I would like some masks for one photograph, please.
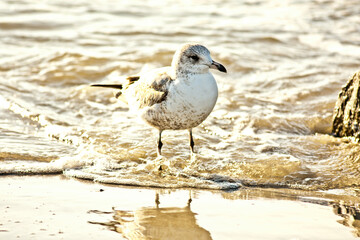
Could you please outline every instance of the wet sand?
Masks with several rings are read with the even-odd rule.
[[[289,191],[277,189],[243,189],[232,192],[199,190],[148,189],[106,185],[66,178],[62,176],[9,176],[0,178],[0,187],[2,194],[0,202],[0,239],[328,239],[355,239],[356,229],[342,225],[351,224],[356,225],[356,221],[348,216],[334,214],[334,207],[329,203],[334,201],[323,196],[306,196],[303,191],[301,197],[296,190]]]

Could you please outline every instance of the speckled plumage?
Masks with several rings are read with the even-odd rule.
[[[218,90],[216,82],[213,76],[209,71],[209,68],[214,68],[226,73],[226,69],[220,64],[211,59],[210,53],[206,47],[198,44],[184,44],[175,53],[170,67],[159,68],[141,75],[129,77],[127,82],[121,88],[121,93],[125,98],[131,110],[135,111],[145,122],[159,130],[158,154],[161,155],[161,134],[163,130],[176,130],[187,129],[190,133],[190,140],[191,150],[193,151],[192,129],[202,123],[212,111],[217,100],[218,94]],[[108,85],[98,84],[96,86],[106,87]]]

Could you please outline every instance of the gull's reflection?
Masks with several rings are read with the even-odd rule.
[[[139,208],[134,211],[118,210],[113,210],[113,221],[106,223],[98,223],[96,224],[106,225],[111,229],[122,234],[127,239],[135,240],[152,239],[166,239],[177,240],[190,239],[207,240],[212,239],[209,231],[206,230],[198,225],[196,221],[196,213],[191,211],[191,203],[192,201],[190,193],[186,206],[182,207],[161,207],[160,197],[157,191],[155,197],[155,202],[153,207],[143,207]]]

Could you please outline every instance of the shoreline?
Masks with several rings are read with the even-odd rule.
[[[357,221],[342,211],[350,206],[336,206],[336,195],[316,192],[309,192],[294,190],[245,188],[230,192],[209,190],[187,189],[161,189],[106,185],[69,178],[59,175],[25,176],[12,176],[0,176],[0,188],[3,192],[3,196],[0,202],[1,207],[0,234],[1,239],[127,239],[201,239],[238,239],[239,235],[244,239],[355,239],[360,230],[345,225],[356,225]],[[359,198],[348,196],[345,202],[354,203]],[[339,202],[344,202],[343,198],[339,195]]]

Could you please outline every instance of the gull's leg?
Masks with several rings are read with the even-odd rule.
[[[160,201],[159,198],[159,193],[160,192],[156,191],[155,200],[156,208],[159,208]]]
[[[190,148],[192,153],[196,153],[194,151],[194,142],[192,134],[192,129],[189,129],[189,138]]]
[[[190,209],[190,207],[192,201],[191,190],[189,190],[189,198],[187,204],[187,205]]]
[[[157,149],[157,154],[159,158],[161,155],[161,149],[163,145],[163,144],[161,140],[161,135],[163,130],[159,130],[158,144]]]

